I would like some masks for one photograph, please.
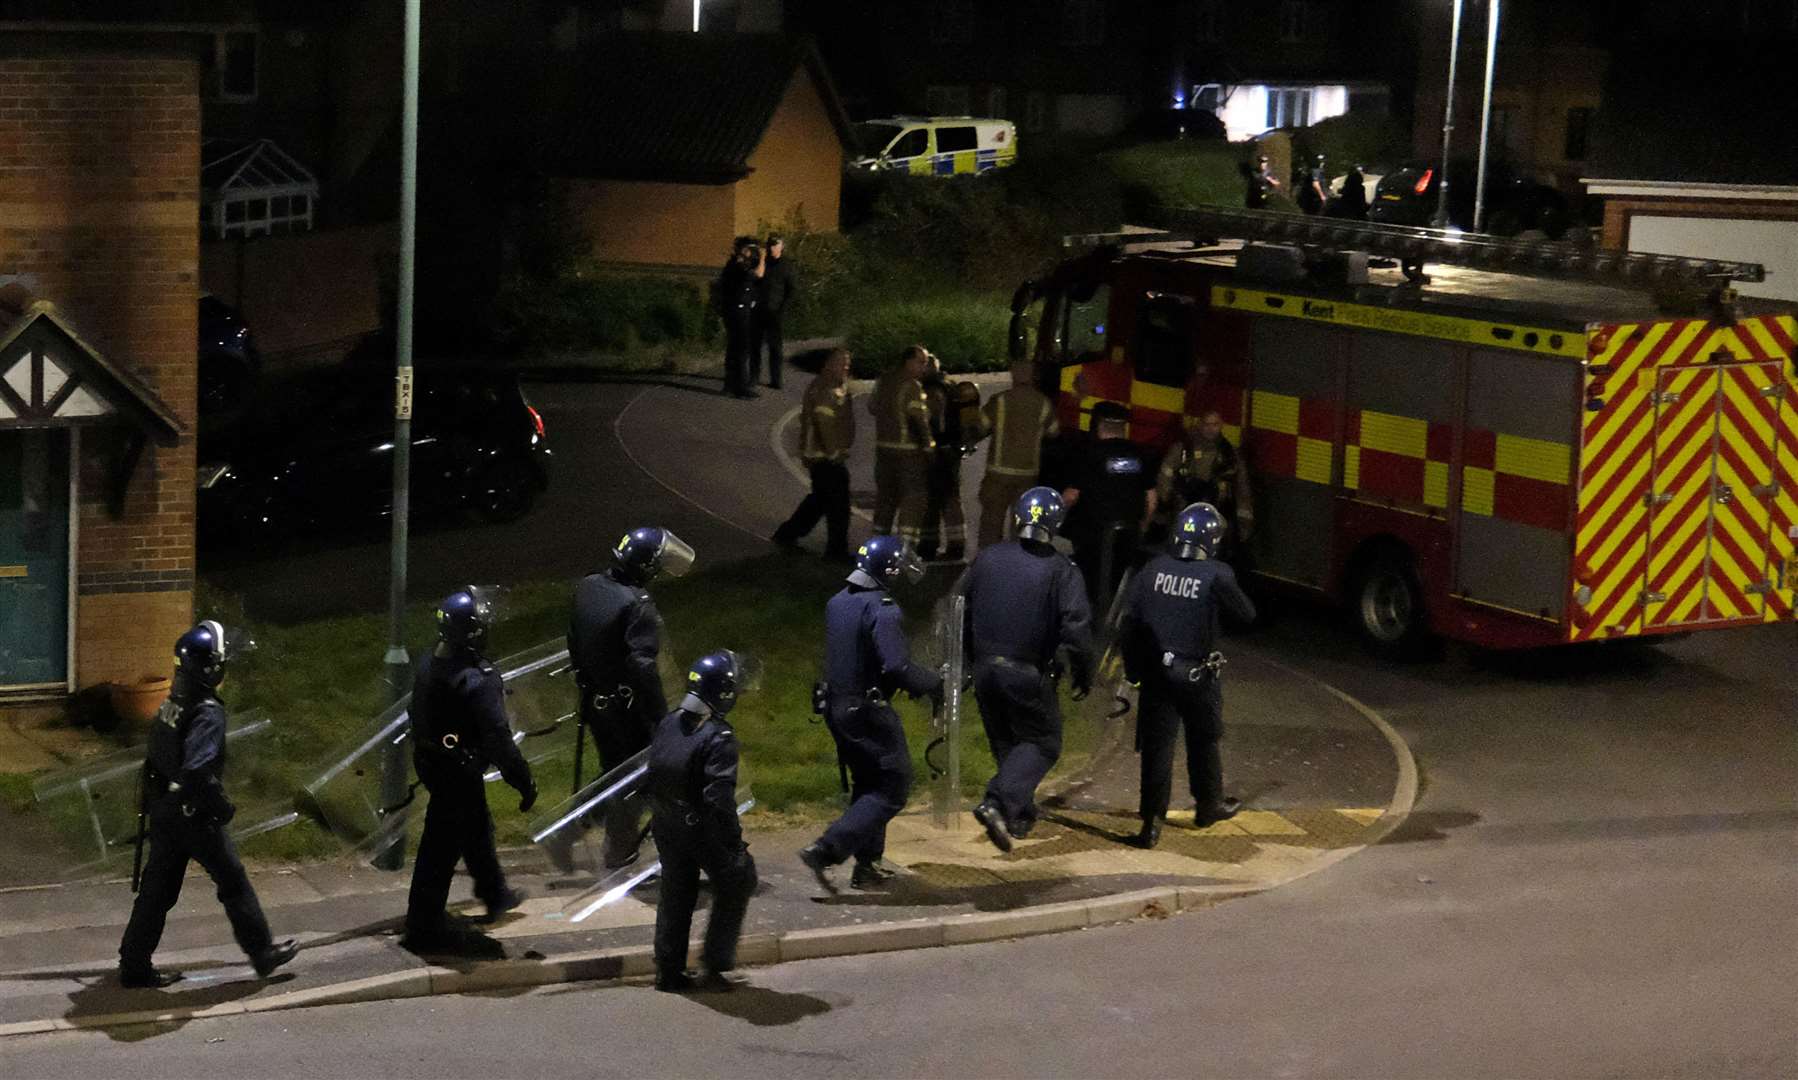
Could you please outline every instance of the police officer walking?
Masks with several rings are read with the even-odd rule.
[[[931,429],[928,403],[920,381],[926,370],[929,352],[919,344],[906,349],[896,365],[878,378],[867,407],[876,420],[876,457],[875,468],[876,504],[872,525],[876,534],[894,533],[915,547],[920,541],[928,497],[929,470],[935,443]]]
[[[760,280],[765,272],[765,253],[753,237],[740,236],[734,242],[732,255],[721,270],[716,283],[718,303],[726,332],[726,348],[724,382],[726,394],[743,399],[758,397],[749,382],[750,351],[755,344],[757,309],[760,297]]]
[[[1255,619],[1255,607],[1239,586],[1231,567],[1213,558],[1227,528],[1221,514],[1209,504],[1197,503],[1182,509],[1175,522],[1168,552],[1157,556],[1136,576],[1126,598],[1120,634],[1127,678],[1141,687],[1138,723],[1141,753],[1140,812],[1142,824],[1136,845],[1152,849],[1158,842],[1170,798],[1173,743],[1183,728],[1186,743],[1189,784],[1195,801],[1195,822],[1200,828],[1235,816],[1241,802],[1223,796],[1219,741],[1222,735],[1221,655],[1214,652],[1221,610],[1246,623]]]
[[[736,807],[739,745],[725,719],[741,694],[751,689],[747,659],[725,649],[702,657],[688,672],[687,692],[678,707],[660,721],[650,745],[646,784],[662,867],[654,940],[658,991],[731,990],[724,973],[732,970],[748,902],[757,885],[756,867],[744,841]],[[713,885],[713,904],[701,954],[706,974],[697,979],[686,970],[689,937],[701,870]]]
[[[1011,387],[989,398],[982,406],[982,435],[992,437],[979,494],[981,513],[979,544],[983,549],[995,544],[1008,535],[1014,509],[1020,497],[1038,482],[1044,442],[1060,434],[1052,401],[1033,385],[1035,367],[1028,361],[1017,361],[1011,365]]]
[[[902,625],[902,613],[889,590],[899,579],[914,584],[923,578],[923,565],[905,543],[895,536],[875,536],[860,548],[857,565],[844,588],[826,604],[825,674],[815,696],[851,781],[851,803],[843,815],[798,855],[826,890],[837,891],[827,870],[851,857],[856,860],[850,883],[856,890],[874,887],[894,875],[882,862],[887,825],[903,808],[914,776],[903,724],[890,702],[901,689],[915,697],[942,694],[942,675],[912,663]]]
[[[494,616],[490,600],[477,589],[467,586],[442,600],[437,611],[439,642],[417,669],[410,709],[415,770],[429,797],[409,892],[403,945],[414,951],[445,950],[472,944],[449,923],[445,906],[457,861],[464,863],[490,922],[521,905],[524,893],[509,887],[497,857],[483,774],[490,765],[498,766],[502,779],[520,793],[519,811],[529,811],[538,794],[529,766],[513,740],[505,709],[503,677],[483,655]]]
[[[784,312],[797,292],[797,278],[791,265],[784,257],[784,239],[776,233],[766,237],[764,273],[761,277],[754,324],[755,333],[751,351],[749,382],[752,387],[760,382],[764,348],[766,352],[769,388],[780,389],[783,384],[784,344],[783,318]]]
[[[134,988],[162,988],[181,979],[180,973],[157,970],[151,960],[164,930],[167,914],[178,901],[189,861],[198,862],[213,881],[239,947],[247,954],[258,977],[266,977],[295,956],[298,949],[291,940],[275,944],[259,901],[225,828],[236,811],[221,787],[226,758],[226,714],[217,694],[232,644],[220,623],[205,620],[183,634],[175,644],[176,667],[171,691],[151,730],[144,773],[143,809],[147,817],[150,848],[133,908],[119,947],[121,984]]]
[[[838,347],[828,354],[819,373],[804,392],[800,425],[799,454],[810,472],[811,490],[775,533],[772,540],[784,548],[797,548],[799,540],[810,532],[822,517],[827,525],[826,559],[850,561],[847,536],[851,507],[847,459],[855,437],[855,422],[848,385],[852,354]]]
[[[1118,402],[1102,401],[1091,410],[1094,441],[1086,448],[1062,496],[1069,513],[1067,533],[1075,548],[1074,559],[1084,577],[1089,596],[1095,604],[1104,603],[1134,557],[1139,540],[1156,506],[1155,479],[1142,450],[1125,436],[1130,410]],[[1109,576],[1105,574],[1109,553]]]
[[[974,688],[997,771],[973,812],[991,840],[1002,852],[1011,850],[1013,840],[1028,836],[1037,818],[1035,789],[1060,756],[1063,726],[1056,694],[1057,650],[1067,650],[1075,701],[1090,693],[1094,664],[1090,610],[1084,586],[1074,566],[1051,545],[1065,512],[1060,496],[1049,487],[1028,490],[1014,508],[1016,538],[981,550],[959,586],[966,599],[967,625],[963,643],[972,662]]]
[[[585,577],[576,588],[567,642],[580,693],[579,715],[583,740],[590,733],[598,750],[600,775],[614,769],[648,745],[655,724],[668,711],[657,664],[661,643],[662,620],[646,587],[658,575],[681,576],[693,567],[695,551],[667,529],[645,526],[626,533],[613,549],[611,569]],[[606,808],[603,862],[608,870],[630,864],[638,858],[641,803],[635,796],[615,800]]]

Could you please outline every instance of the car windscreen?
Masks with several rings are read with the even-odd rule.
[[[880,154],[902,130],[901,126],[884,123],[866,122],[854,125],[854,132],[857,146],[862,154],[872,156]]]

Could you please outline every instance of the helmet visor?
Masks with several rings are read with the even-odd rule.
[[[669,530],[663,529],[662,534],[663,539],[658,556],[658,573],[673,577],[681,577],[686,575],[692,568],[696,560],[696,554],[693,548]]]
[[[762,688],[764,682],[765,668],[760,658],[752,654],[735,650],[725,650],[731,658],[736,678],[736,692],[739,699]]]
[[[908,540],[903,546],[895,561],[894,568],[895,580],[907,586],[915,586],[924,579],[926,571],[924,564]]]
[[[224,623],[217,620],[208,619],[199,624],[211,630],[218,644],[220,659],[226,663],[240,661],[257,652],[260,647],[259,638],[248,625],[236,622]]]

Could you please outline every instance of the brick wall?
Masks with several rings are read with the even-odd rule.
[[[167,34],[138,45],[77,34],[57,37],[0,34],[0,273],[30,275],[36,296],[53,301],[105,357],[139,375],[173,408],[189,431],[176,448],[147,448],[129,481],[122,516],[114,517],[106,505],[109,458],[116,456],[116,435],[99,431],[83,436],[79,511],[76,683],[81,686],[168,671],[172,639],[191,618],[193,589],[195,349],[198,270],[199,66],[189,44]]]

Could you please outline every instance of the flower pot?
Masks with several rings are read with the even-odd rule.
[[[114,714],[124,723],[141,726],[148,723],[156,716],[162,703],[168,696],[172,680],[168,677],[144,675],[133,683],[113,683],[110,687],[110,701]]]

